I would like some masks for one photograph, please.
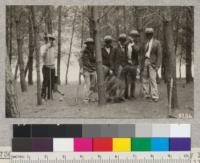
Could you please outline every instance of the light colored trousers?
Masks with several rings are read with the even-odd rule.
[[[156,69],[152,66],[149,59],[145,59],[145,61],[142,74],[142,88],[143,94],[145,98],[150,97],[153,99],[159,99],[159,95],[158,91],[157,80],[156,82],[157,73]]]
[[[96,89],[97,75],[95,71],[94,72],[90,72],[87,71],[83,72],[84,78],[85,83],[84,81],[84,87],[86,94],[85,93],[86,98],[91,99],[92,95],[95,91]]]

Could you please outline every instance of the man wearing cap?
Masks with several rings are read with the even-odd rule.
[[[135,96],[135,84],[137,72],[137,68],[139,63],[138,58],[139,54],[138,37],[140,36],[138,31],[136,30],[132,30],[129,35],[130,36],[128,46],[128,56],[127,54],[128,60],[128,65],[126,67],[128,68],[128,72],[130,72],[127,74],[126,95],[127,97],[134,98]],[[129,93],[129,81],[130,83],[130,96]]]
[[[46,98],[51,99],[53,98],[52,93],[54,83],[55,71],[55,52],[54,43],[55,37],[53,35],[49,34],[48,34],[44,36],[44,38],[45,44],[40,47],[40,55],[42,56],[43,60],[43,64],[42,71],[43,75],[42,92],[42,99],[45,100]]]
[[[84,43],[85,43],[86,47],[83,49],[81,58],[82,66],[83,75],[84,75],[85,84],[87,91],[87,98],[85,100],[89,101],[87,102],[91,101],[91,96],[94,91],[95,91],[96,87],[96,61],[94,51],[94,40],[92,38],[88,38]]]
[[[123,33],[119,35],[119,41],[117,47],[114,48],[113,56],[113,60],[114,70],[115,75],[119,75],[118,74],[127,64],[127,48],[126,44],[127,38],[126,34]]]
[[[102,49],[102,59],[103,65],[108,67],[108,68],[112,69],[113,64],[112,63],[113,49],[112,44],[112,40],[113,40],[111,36],[109,35],[108,35],[104,37],[104,43],[105,43],[103,48]]]
[[[128,61],[127,56],[127,35],[123,33],[119,35],[119,39],[118,39],[119,41],[117,47],[114,48],[113,56],[114,74],[120,79],[124,78],[123,79],[124,83],[126,79],[126,75],[125,68],[126,70],[125,66],[126,66],[128,62],[126,61]],[[123,93],[124,94],[123,97],[119,97],[122,98],[120,99],[124,101],[125,94]],[[119,90],[123,92],[126,90]]]
[[[145,45],[144,49],[144,53],[142,61],[142,76],[143,94],[145,99],[150,99],[155,102],[156,102],[159,100],[159,96],[157,83],[156,79],[157,75],[157,72],[161,64],[162,58],[162,49],[160,41],[159,41],[153,37],[154,30],[152,29],[154,28],[146,28],[145,31],[147,42]]]
[[[113,55],[113,51],[112,40],[113,40],[111,36],[109,35],[108,35],[104,37],[104,43],[105,43],[103,47],[102,48],[102,60],[103,66],[107,66],[105,67],[109,69],[109,73],[112,74],[113,72],[113,61],[112,59]]]

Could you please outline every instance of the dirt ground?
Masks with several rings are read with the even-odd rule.
[[[36,106],[36,84],[28,87],[28,92],[23,93],[21,92],[19,82],[17,86],[19,105],[19,110],[22,118],[43,118],[41,117],[50,118],[99,118],[130,118],[134,119],[141,118],[167,118],[168,112],[167,94],[166,85],[161,81],[159,85],[160,97],[160,101],[156,103],[151,102],[143,100],[141,96],[141,86],[139,82],[137,82],[136,99],[131,100],[121,103],[110,103],[100,108],[97,103],[84,103],[80,92],[84,89],[75,84],[76,83],[71,83],[66,86],[66,85],[59,86],[59,90],[65,93],[65,95],[62,101],[60,101],[61,95],[57,93],[54,94],[54,99],[49,101],[45,101],[41,106]],[[176,111],[176,115],[193,115],[194,101],[194,97],[193,83],[187,85],[182,81],[178,81],[177,84],[179,105],[179,109]],[[78,101],[76,101],[76,97],[78,97]]]

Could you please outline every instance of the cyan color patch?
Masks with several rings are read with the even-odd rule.
[[[152,141],[151,144],[151,150],[154,151],[169,151],[169,139],[167,138],[152,138],[151,141]]]

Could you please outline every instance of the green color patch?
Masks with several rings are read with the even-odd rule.
[[[131,141],[131,150],[134,151],[151,151],[151,138],[132,138]]]

